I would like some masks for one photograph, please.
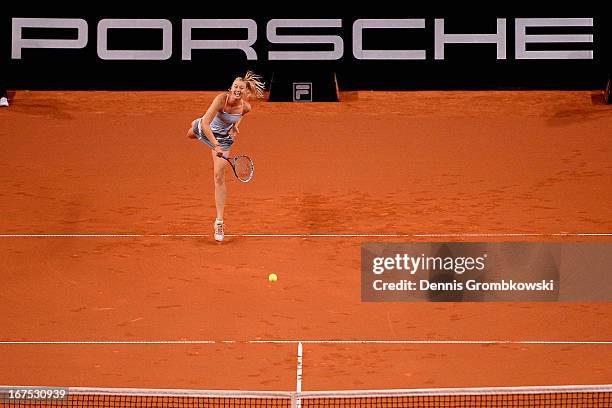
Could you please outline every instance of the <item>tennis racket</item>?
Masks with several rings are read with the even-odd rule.
[[[226,160],[231,166],[234,173],[238,180],[244,183],[248,182],[253,178],[254,172],[254,165],[252,160],[247,156],[243,155],[231,158],[221,154],[218,154],[218,156]]]

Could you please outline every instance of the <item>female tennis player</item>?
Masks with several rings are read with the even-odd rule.
[[[244,77],[237,77],[233,82],[228,92],[217,95],[204,115],[192,122],[192,126],[187,133],[188,138],[198,139],[213,149],[212,154],[214,173],[216,216],[214,224],[214,240],[221,242],[224,238],[224,225],[223,220],[226,197],[225,170],[227,162],[222,156],[229,156],[229,151],[239,133],[239,127],[244,116],[251,111],[251,106],[248,102],[249,97],[263,98],[264,83],[262,77],[248,70]]]

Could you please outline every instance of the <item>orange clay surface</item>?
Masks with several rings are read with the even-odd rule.
[[[211,153],[202,143],[185,137],[191,121],[205,111],[215,92],[25,92],[18,92],[10,108],[0,110],[0,234],[144,234],[140,237],[0,238],[1,280],[0,311],[0,384],[266,390],[295,390],[296,348],[294,344],[248,344],[252,340],[340,339],[379,340],[547,340],[612,341],[612,303],[361,303],[360,298],[360,243],[458,240],[517,241],[611,241],[611,236],[416,237],[396,238],[338,237],[246,237],[242,234],[385,234],[612,233],[612,110],[593,92],[358,92],[335,104],[254,103],[231,154],[247,153],[255,160],[255,179],[246,186],[227,173],[226,233],[236,235],[217,245],[211,238],[214,210]],[[321,345],[305,344],[303,390],[585,384],[612,383],[612,345],[517,345]],[[10,340],[55,341],[232,340],[238,343],[134,345],[9,345]],[[266,279],[272,271],[280,277],[275,284]],[[180,234],[206,234],[202,237],[176,237]]]

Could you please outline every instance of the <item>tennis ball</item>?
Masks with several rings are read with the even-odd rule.
[[[278,278],[276,274],[272,273],[270,274],[269,274],[268,278],[270,282],[276,282]]]

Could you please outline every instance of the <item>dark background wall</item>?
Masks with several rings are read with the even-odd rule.
[[[103,2],[94,11],[67,5],[60,2],[40,7],[12,5],[12,10],[0,11],[0,54],[1,74],[8,87],[14,89],[127,89],[190,90],[223,89],[236,76],[251,68],[259,72],[269,80],[273,72],[336,71],[341,89],[598,89],[603,88],[610,71],[610,26],[612,19],[600,10],[579,5],[542,7],[517,6],[512,4],[492,10],[465,3],[461,9],[434,4],[411,9],[392,7],[382,3],[377,11],[370,7],[337,9],[310,3],[278,9],[269,8],[266,3],[228,6],[219,2],[198,7],[172,4],[164,7],[127,7]],[[102,60],[97,53],[97,26],[100,21],[107,18],[146,19],[167,19],[172,25],[172,55],[162,61],[124,60]],[[253,19],[257,25],[257,39],[253,46],[258,60],[249,60],[241,50],[193,50],[191,60],[182,59],[182,19]],[[12,57],[12,20],[23,18],[79,18],[87,21],[88,43],[82,49],[23,49],[20,60]],[[563,59],[537,60],[517,59],[515,55],[515,25],[518,18],[592,18],[593,27],[553,27],[528,29],[527,34],[593,34],[593,43],[529,44],[527,50],[593,50],[593,59]],[[277,33],[283,35],[325,35],[342,37],[344,48],[341,59],[332,61],[271,61],[268,56],[268,51],[331,51],[331,44],[273,44],[267,39],[266,25],[273,18],[341,19],[341,28],[282,28]],[[425,51],[425,60],[359,60],[353,56],[353,22],[361,18],[400,19],[425,19],[424,29],[366,29],[363,33],[363,48],[385,50],[420,49]],[[435,38],[434,21],[437,17],[445,20],[445,33],[468,34],[472,33],[495,34],[497,17],[506,19],[506,59],[496,59],[496,44],[450,44],[445,46],[445,60],[434,59]],[[114,50],[161,49],[162,30],[112,29],[108,31],[108,48]],[[229,29],[196,29],[192,31],[193,39],[246,39],[246,30]],[[24,38],[75,38],[76,30],[30,28],[23,31]]]

